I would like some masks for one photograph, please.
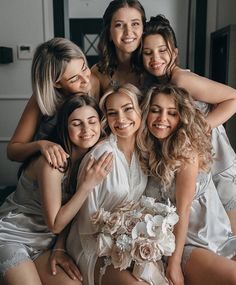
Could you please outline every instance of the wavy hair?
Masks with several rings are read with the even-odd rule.
[[[117,68],[118,64],[118,60],[114,43],[110,39],[110,30],[111,26],[112,18],[115,12],[117,12],[120,8],[129,7],[134,8],[140,12],[142,20],[143,26],[145,26],[146,18],[145,11],[141,3],[137,0],[112,0],[108,6],[103,16],[103,31],[101,32],[100,39],[98,44],[98,48],[100,56],[100,60],[98,64],[97,64],[99,72],[112,76]],[[141,42],[140,45],[132,54],[131,59],[131,67],[133,71],[138,71],[139,60],[141,51]]]
[[[75,44],[69,40],[64,38],[54,38],[50,40],[41,44],[37,47],[33,58],[31,70],[31,79],[33,92],[36,96],[37,101],[40,109],[43,115],[52,116],[55,114],[58,108],[62,103],[64,101],[64,97],[62,91],[59,92],[54,86],[55,83],[59,81],[64,73],[67,66],[69,62],[73,59],[83,59],[86,64],[87,64],[86,58],[81,49]]]
[[[195,108],[193,100],[185,89],[172,85],[164,85],[151,87],[142,103],[142,121],[140,129],[138,133],[137,140],[141,155],[142,167],[147,174],[158,178],[162,184],[167,187],[171,185],[175,177],[176,172],[186,163],[191,163],[194,159],[193,153],[198,154],[199,160],[199,169],[202,170],[208,171],[210,162],[212,162],[212,148],[210,128],[206,121],[204,116],[199,110]],[[166,138],[160,142],[157,138],[152,135],[148,129],[147,124],[147,118],[149,113],[153,98],[161,94],[173,98],[175,103],[180,120],[176,129]]]

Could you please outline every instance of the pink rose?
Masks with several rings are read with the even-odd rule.
[[[131,235],[133,229],[136,225],[139,221],[140,222],[141,219],[139,218],[135,218],[132,216],[125,215],[124,222],[125,227],[126,229],[126,233],[130,235]]]
[[[134,261],[135,261],[138,263],[142,263],[146,261],[155,261],[161,259],[161,253],[157,246],[156,247],[155,241],[150,240],[145,238],[146,239],[139,238],[134,241],[132,250],[131,251],[131,255]]]
[[[113,212],[115,213],[112,213],[106,222],[105,226],[104,227],[104,232],[107,232],[111,234],[112,235],[117,232],[118,228],[122,226],[123,222],[123,214],[122,214],[118,212]]]

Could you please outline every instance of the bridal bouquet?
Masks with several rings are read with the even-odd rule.
[[[113,264],[114,268],[118,268],[122,270],[132,266],[133,268],[132,273],[138,280],[142,279],[146,281],[150,284],[168,284],[164,276],[164,271],[161,259],[164,256],[171,256],[175,248],[175,237],[173,233],[173,227],[178,221],[178,216],[176,213],[176,208],[171,205],[169,201],[167,205],[161,203],[157,203],[154,198],[142,196],[140,200],[136,202],[132,201],[121,205],[116,208],[114,212],[106,211],[102,208],[91,217],[92,223],[98,226],[97,245],[97,252],[98,256],[106,256],[109,264]]]

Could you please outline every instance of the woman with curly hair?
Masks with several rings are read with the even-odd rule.
[[[104,28],[101,34],[98,48],[100,55],[100,61],[92,67],[92,73],[100,80],[100,94],[104,93],[108,87],[114,86],[118,86],[125,83],[131,83],[136,86],[139,86],[138,65],[138,56],[140,48],[141,39],[146,19],[145,12],[143,7],[138,0],[115,0],[110,2],[103,16]]]
[[[169,22],[163,15],[157,15],[156,17],[152,17],[146,24],[143,36],[143,63],[148,79],[145,76],[145,85],[156,83],[162,83],[167,81],[187,90],[194,100],[198,101],[198,106],[204,113],[207,121],[212,129],[212,142],[214,154],[214,160],[211,167],[212,174],[214,183],[217,189],[218,193],[231,222],[231,226],[234,234],[236,234],[236,185],[235,181],[236,177],[236,156],[235,152],[231,146],[225,130],[222,124],[226,122],[236,111],[236,90],[226,85],[213,81],[182,68],[178,64],[178,51],[176,37],[174,31]]]
[[[173,85],[151,87],[143,103],[143,116],[138,140],[142,142],[140,135],[145,136],[145,144],[139,146],[145,150],[143,156],[143,167],[151,177],[146,191],[148,196],[153,196],[161,202],[167,202],[169,198],[176,206],[179,220],[174,229],[176,240],[176,248],[172,256],[168,258],[166,271],[166,275],[171,285],[184,285],[184,275],[188,284],[215,284],[236,284],[236,278],[235,274],[236,264],[233,259],[236,255],[236,236],[232,236],[230,221],[220,200],[209,171],[212,151],[210,129],[202,113],[195,107],[192,99],[186,91]]]

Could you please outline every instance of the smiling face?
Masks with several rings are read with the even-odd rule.
[[[55,85],[58,88],[60,88],[69,93],[76,93],[81,92],[88,93],[91,89],[90,78],[91,72],[90,70],[82,58],[78,58],[80,59],[72,59],[68,64],[66,68],[64,73],[61,78]]]
[[[96,144],[100,137],[101,129],[101,127],[98,113],[96,111],[93,107],[89,106],[84,106],[74,110],[70,115],[68,119],[68,131],[69,137],[73,145],[77,147],[81,150],[86,150]]]
[[[116,48],[116,52],[127,53],[131,53],[137,49],[141,41],[141,37],[143,32],[143,26],[141,13],[137,9],[129,7],[125,7],[117,10],[114,14],[112,18],[110,30],[110,36]]]
[[[160,140],[167,138],[170,134],[172,134],[177,127],[180,121],[179,113],[178,113],[174,99],[171,95],[167,95],[162,93],[155,95],[154,96],[151,101],[150,107],[147,119],[147,125],[149,130],[153,136]]]
[[[168,65],[169,67],[171,62],[173,64],[177,56],[177,49],[171,49],[169,46],[169,49],[164,39],[161,35],[157,34],[153,34],[155,35],[150,35],[146,36],[143,42],[143,49],[142,53],[143,57],[143,64],[145,69],[151,74],[158,77],[165,75],[168,69]]]
[[[117,136],[117,138],[129,138],[133,137],[139,128],[141,121],[141,117],[135,109],[134,105],[130,97],[126,94],[119,92],[121,93],[114,93],[108,96],[105,103],[106,109],[106,115],[108,124],[113,134]]]

